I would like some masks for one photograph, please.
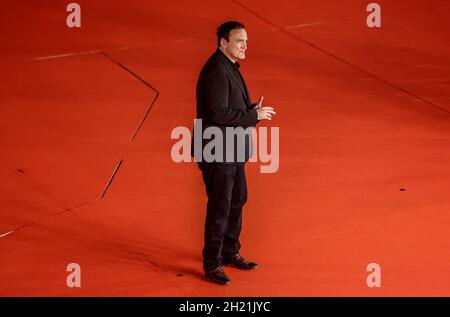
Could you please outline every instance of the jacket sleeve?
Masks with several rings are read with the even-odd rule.
[[[227,76],[219,67],[205,75],[203,88],[204,90],[204,104],[206,113],[209,119],[213,122],[220,125],[237,127],[238,126],[246,127],[253,126],[258,122],[256,109],[232,109],[228,103],[229,83]]]
[[[257,103],[252,103],[250,109],[255,110],[256,113],[256,109]],[[255,125],[261,121],[259,120],[258,118],[255,124]]]

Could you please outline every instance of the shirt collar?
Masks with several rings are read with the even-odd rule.
[[[233,63],[218,47],[217,51],[219,51],[222,55],[228,62],[234,70],[238,71],[240,67],[240,65],[237,61]]]

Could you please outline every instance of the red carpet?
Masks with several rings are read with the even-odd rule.
[[[368,1],[347,0],[334,3],[302,0],[176,1],[81,1],[81,28],[66,27],[66,1],[11,1],[0,4],[1,61],[0,110],[0,251],[0,296],[449,296],[450,282],[450,213],[450,40],[449,1],[411,0],[407,4],[380,0],[382,28],[369,28],[366,24]],[[242,254],[259,264],[259,270],[249,272],[227,269],[233,284],[225,287],[212,284],[203,278],[201,259],[206,198],[200,172],[193,163],[174,163],[170,157],[172,129],[179,126],[191,127],[195,113],[195,84],[201,66],[216,47],[215,30],[220,23],[232,19],[244,22],[249,36],[249,48],[241,69],[254,101],[264,94],[266,104],[275,106],[277,114],[272,121],[259,126],[280,127],[280,169],[274,174],[260,174],[261,161],[247,164],[249,199],[244,211]],[[66,283],[68,263],[78,263],[81,268],[81,288],[69,288]],[[368,263],[381,265],[381,288],[369,288],[366,283]]]

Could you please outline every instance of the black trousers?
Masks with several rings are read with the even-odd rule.
[[[247,188],[245,172],[245,165],[216,163],[204,163],[199,163],[206,189],[208,199],[205,226],[203,256],[203,263],[204,269],[212,269],[222,264],[223,257],[230,256],[239,252],[241,245],[239,239],[242,226],[242,209],[247,200]]]

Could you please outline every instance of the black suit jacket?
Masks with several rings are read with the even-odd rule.
[[[233,64],[218,48],[215,53],[207,60],[200,73],[196,88],[197,112],[196,119],[202,119],[201,128],[194,129],[191,152],[197,162],[201,160],[205,161],[203,156],[200,160],[197,154],[202,154],[205,147],[211,140],[202,138],[204,130],[209,127],[214,127],[220,129],[223,137],[223,143],[221,159],[213,161],[231,164],[244,164],[252,156],[252,141],[250,129],[256,125],[258,121],[255,106],[251,101],[245,82],[239,71],[239,64]],[[226,127],[239,128],[241,133],[235,133],[235,135],[227,134]],[[230,137],[234,137],[233,147],[230,147],[231,143]],[[199,140],[203,140],[197,147],[197,151],[195,150],[196,144]],[[240,151],[244,154],[244,157],[238,155]],[[231,155],[230,149],[234,151],[234,155]],[[200,130],[202,135],[196,135]]]

